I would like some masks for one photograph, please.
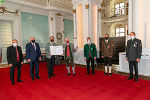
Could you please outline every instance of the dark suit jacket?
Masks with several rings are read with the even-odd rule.
[[[13,46],[9,46],[7,49],[7,58],[8,64],[17,64],[17,55],[16,48]],[[17,46],[18,53],[19,55],[19,59],[20,61],[18,62],[23,62],[23,57],[22,50],[20,46]]]
[[[92,58],[97,57],[97,52],[95,44],[91,43],[90,46],[91,59]],[[89,46],[90,45],[86,44],[84,46],[84,58],[85,56],[88,60],[89,58]]]
[[[35,49],[32,44],[33,43],[28,43],[26,46],[26,53],[27,59],[31,59],[31,61],[34,61],[39,59],[40,56],[41,58],[41,52],[40,47],[38,43],[35,43],[36,49],[35,51]]]
[[[142,45],[141,40],[140,40],[136,38],[134,40],[130,39],[129,41],[128,39],[126,50],[126,56],[128,59],[128,61],[136,61],[137,57],[138,58],[140,59],[141,57],[142,49]]]

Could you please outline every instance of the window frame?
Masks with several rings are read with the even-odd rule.
[[[115,9],[114,12],[115,15],[125,15],[125,2],[119,2],[121,3],[116,3],[114,6]],[[118,9],[117,7],[116,9],[116,5],[119,5]],[[124,6],[119,6],[122,4],[124,4]]]
[[[115,37],[125,37],[125,32],[125,28],[123,27],[116,27],[115,29],[115,33]],[[124,29],[124,32],[122,32],[120,30],[122,28]],[[124,36],[119,35],[121,34],[122,33],[124,34]],[[116,31],[118,29],[119,29],[119,32],[117,32]],[[120,36],[116,36],[117,34],[117,33],[120,34],[118,35]]]

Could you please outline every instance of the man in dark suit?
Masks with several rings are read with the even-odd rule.
[[[89,36],[87,39],[87,44],[84,45],[84,58],[87,63],[87,75],[89,75],[90,71],[90,63],[91,61],[92,71],[93,76],[95,74],[94,69],[94,60],[96,60],[97,54],[97,52],[96,47],[94,43],[91,43],[91,40]]]
[[[14,83],[15,85],[14,78],[15,67],[17,67],[17,82],[22,82],[24,81],[20,80],[21,74],[21,64],[23,64],[23,59],[22,50],[20,46],[18,46],[18,41],[14,39],[12,42],[12,46],[9,46],[7,49],[7,60],[10,67],[10,79],[13,85]]]
[[[126,50],[126,59],[129,63],[130,76],[129,76],[128,80],[134,79],[133,78],[133,68],[134,66],[135,74],[135,81],[138,81],[138,62],[140,62],[141,55],[142,51],[142,45],[141,40],[140,40],[135,37],[135,33],[133,32],[131,32],[130,35],[131,39],[129,41],[128,39]]]
[[[26,53],[27,59],[30,64],[30,72],[32,80],[34,80],[34,78],[36,75],[36,79],[40,79],[39,74],[39,61],[41,61],[41,52],[40,47],[38,43],[35,43],[35,38],[33,37],[30,38],[30,44],[29,42],[26,46]],[[35,76],[34,74],[34,64],[35,65]]]

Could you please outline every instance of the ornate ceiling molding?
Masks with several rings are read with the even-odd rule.
[[[42,9],[51,10],[61,11],[65,12],[72,13],[73,7],[72,2],[71,4],[71,0],[7,0],[7,2],[16,4],[23,5],[27,6],[34,7]]]
[[[54,8],[52,7],[57,8],[55,7],[62,8],[72,10],[73,8],[73,6],[71,2],[73,0],[7,0],[9,1],[19,3],[19,2],[23,4],[24,2],[24,4],[37,5],[43,6],[49,8]]]

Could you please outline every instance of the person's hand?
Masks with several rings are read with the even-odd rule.
[[[126,61],[128,61],[128,58],[126,58]]]
[[[29,60],[28,58],[28,62],[31,62],[30,58]]]
[[[88,59],[84,58],[85,61]]]
[[[96,60],[96,57],[94,57],[94,60]]]
[[[22,61],[21,64],[24,64]]]
[[[104,56],[101,57],[104,58]]]
[[[112,56],[109,57],[112,58]]]
[[[12,64],[9,64],[9,67],[12,67]]]
[[[135,60],[138,62],[140,62],[140,59],[138,58]]]
[[[41,61],[41,57],[39,57],[39,61]]]

